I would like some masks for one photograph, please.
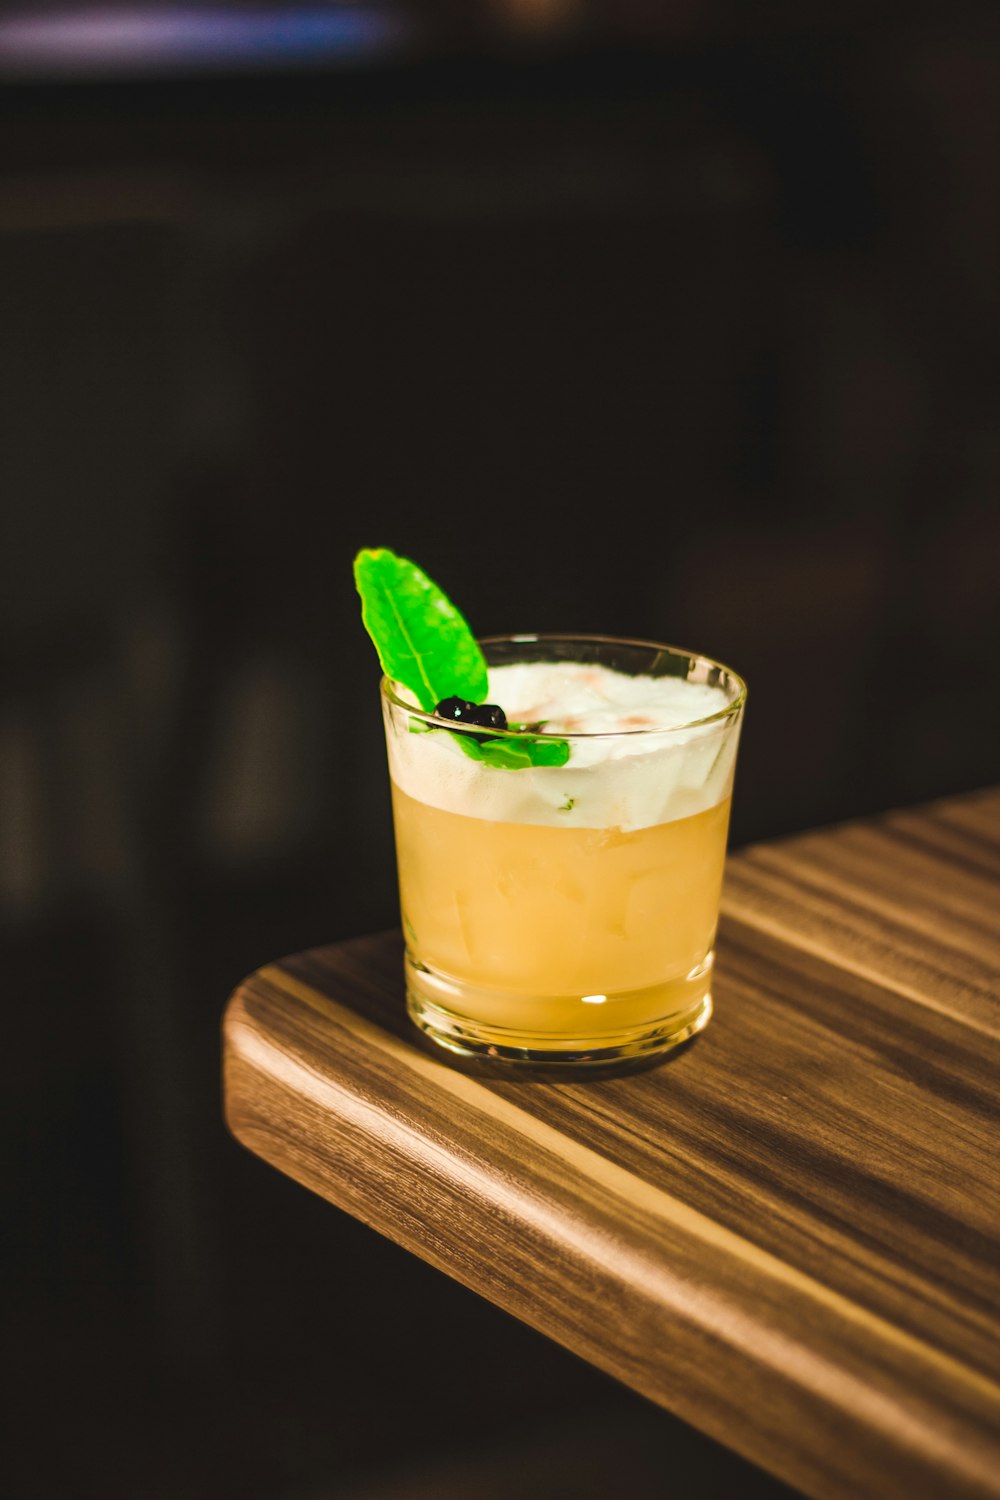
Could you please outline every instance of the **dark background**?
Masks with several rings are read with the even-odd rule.
[[[733,821],[733,845],[995,782],[1000,514],[1000,26],[993,6],[523,4],[395,10],[392,47],[247,67],[217,55],[183,68],[41,65],[18,54],[1,5],[0,296],[0,875],[4,978],[7,1495],[271,1500],[778,1495],[762,1477],[246,1155],[225,1134],[220,1115],[218,1025],[227,994],[246,972],[282,953],[395,924],[392,844],[373,651],[360,625],[349,569],[359,545],[388,545],[417,558],[484,632],[578,629],[665,639],[723,658],[751,683]]]

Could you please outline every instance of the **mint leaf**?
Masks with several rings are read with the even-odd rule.
[[[437,585],[413,562],[385,548],[359,550],[354,562],[354,578],[362,603],[362,620],[376,648],[384,674],[411,690],[425,712],[432,712],[439,701],[454,695],[476,702],[484,700],[487,690],[487,666],[482,652],[462,614]]]
[[[458,740],[464,752],[472,758],[499,768],[518,769],[533,766],[561,766],[567,763],[570,755],[570,747],[568,741],[556,739],[539,739],[521,735],[509,737],[494,736],[479,738],[472,734],[449,730]]]
[[[412,691],[423,711],[432,715],[438,703],[453,696],[481,704],[488,690],[487,663],[464,617],[443,592],[415,563],[384,548],[359,550],[354,562],[354,578],[362,604],[362,620],[375,646],[385,675]],[[480,735],[453,730],[441,719],[441,729],[455,733],[464,752],[472,758],[500,768],[565,765],[571,754],[567,740],[543,739],[515,730],[511,735]],[[410,722],[411,732],[433,729],[436,725]],[[543,721],[523,728],[541,730]]]
[[[530,739],[517,742],[527,744],[531,758],[531,764],[538,766],[549,766],[558,767],[566,764],[570,757],[570,746],[568,741],[561,739]]]

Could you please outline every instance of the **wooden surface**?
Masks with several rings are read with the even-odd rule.
[[[703,1036],[648,1072],[591,1081],[529,1081],[438,1060],[404,1017],[399,935],[380,934],[298,955],[253,974],[231,998],[225,1021],[225,1100],[233,1134],[267,1161],[630,1386],[813,1497],[1000,1497],[1000,1037],[1000,790],[753,848],[730,858],[718,952],[715,1016]]]

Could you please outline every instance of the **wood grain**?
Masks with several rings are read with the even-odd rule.
[[[715,1016],[705,1035],[646,1073],[576,1082],[526,1080],[443,1062],[412,1030],[403,1012],[400,937],[386,933],[295,956],[252,975],[232,997],[225,1020],[225,1098],[230,1129],[264,1159],[525,1321],[813,1497],[1000,1497],[1000,1132],[997,1105],[995,922],[1000,861],[1000,793],[756,848],[732,859],[719,947]],[[929,917],[935,885],[942,891],[937,922]]]
[[[969,796],[757,846],[729,860],[723,909],[854,972],[868,976],[921,1004],[940,1009],[995,1037],[1000,1034],[1000,791],[989,789]]]

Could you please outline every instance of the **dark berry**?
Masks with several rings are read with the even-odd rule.
[[[508,726],[507,718],[503,709],[498,705],[486,703],[476,706],[474,713],[471,717],[471,721],[486,727],[497,730],[506,730]]]
[[[439,702],[436,706],[434,712],[436,716],[451,720],[470,722],[472,713],[476,711],[476,704],[456,696],[451,696]]]
[[[495,730],[507,730],[508,724],[505,712],[499,705],[489,704],[477,704],[453,695],[438,703],[435,709],[436,716],[456,722],[480,726]]]

